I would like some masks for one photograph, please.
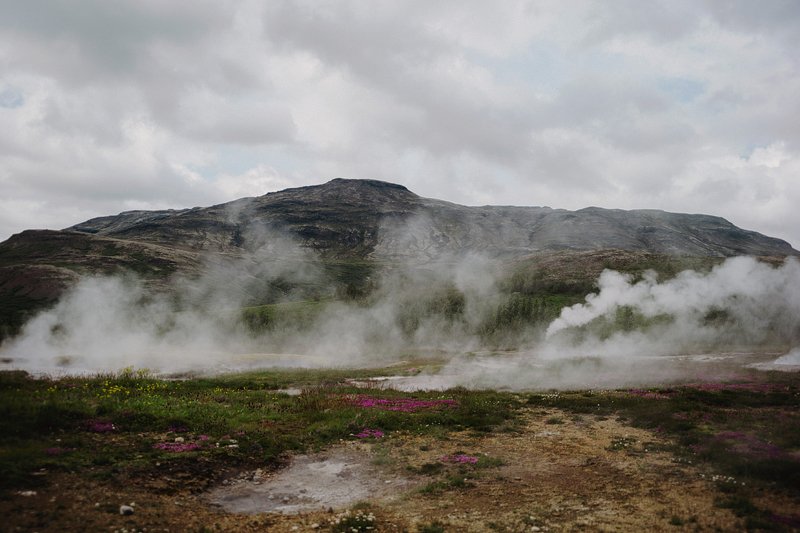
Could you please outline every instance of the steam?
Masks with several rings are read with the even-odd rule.
[[[475,255],[441,257],[425,265],[397,263],[378,276],[374,291],[364,300],[337,301],[332,280],[315,254],[294,241],[292,237],[273,228],[245,227],[242,233],[245,252],[208,260],[201,276],[172,278],[169,291],[152,291],[152,281],[132,276],[86,277],[64,295],[54,307],[32,318],[20,334],[2,347],[2,353],[14,366],[41,372],[83,372],[112,371],[131,366],[165,372],[197,370],[214,372],[263,366],[324,367],[385,364],[414,353],[471,350],[481,343],[475,332],[488,307],[497,300],[496,279],[498,272],[496,263]],[[242,321],[242,307],[265,303],[301,302],[310,309],[309,316],[276,316],[275,326],[259,332],[249,330]],[[279,305],[274,312],[284,312]]]
[[[773,365],[782,366],[795,366],[800,367],[800,348],[795,348],[788,353],[780,357],[773,362]]]
[[[221,320],[213,320],[201,309],[180,310],[175,302],[166,297],[149,295],[141,281],[133,277],[103,277],[84,279],[62,298],[54,308],[37,316],[26,325],[21,335],[4,350],[7,355],[21,359],[24,367],[34,369],[47,369],[57,366],[72,366],[79,371],[116,370],[129,366],[172,369],[169,358],[176,356],[179,346],[183,366],[204,364],[210,354],[237,349],[228,342],[229,336],[225,334],[229,326],[224,318],[225,312],[220,313]]]
[[[646,353],[654,355],[672,355],[689,351],[737,346],[752,347],[800,342],[800,262],[790,257],[779,269],[749,257],[735,257],[727,260],[707,273],[684,271],[671,280],[659,282],[654,272],[646,272],[641,280],[634,282],[631,276],[608,270],[602,273],[598,281],[599,293],[588,295],[584,303],[563,309],[560,316],[549,325],[546,332],[547,343],[563,351],[569,345],[573,351],[603,355]],[[618,331],[602,339],[587,326],[602,320],[618,320],[622,310],[637,327],[634,331]]]
[[[551,322],[539,342],[513,354],[461,357],[451,360],[437,375],[423,376],[397,384],[402,387],[446,388],[458,385],[477,388],[524,389],[580,389],[653,385],[690,380],[723,380],[735,376],[746,363],[758,368],[776,369],[800,364],[800,269],[800,262],[790,257],[778,269],[750,257],[730,258],[707,273],[684,271],[672,279],[659,282],[656,272],[646,272],[638,282],[630,275],[608,270],[600,275],[597,293],[588,295],[583,303],[564,308],[558,318]],[[790,352],[776,359],[773,350],[785,350],[786,346],[795,346]]]
[[[456,385],[513,389],[584,388],[630,386],[728,375],[728,358],[763,359],[762,355],[736,356],[732,353],[794,350],[773,362],[778,365],[800,365],[800,263],[791,258],[777,268],[747,257],[729,259],[708,272],[685,271],[666,281],[652,271],[638,277],[607,270],[599,278],[596,292],[577,305],[565,308],[551,324],[515,324],[516,329],[485,334],[487,321],[512,296],[504,291],[501,281],[507,273],[503,264],[477,254],[445,255],[435,248],[437,239],[419,234],[421,225],[410,220],[408,233],[393,228],[375,250],[387,268],[375,274],[367,294],[355,300],[340,299],[320,258],[277,229],[242,225],[240,238],[245,245],[206,264],[202,275],[169,279],[170,290],[153,291],[153,282],[132,275],[84,278],[52,308],[30,319],[19,336],[4,344],[1,351],[17,367],[35,371],[96,372],[132,367],[168,372],[192,370],[210,372],[281,366],[322,367],[390,364],[409,357],[440,358],[444,363],[439,371],[397,381],[398,386],[413,388],[444,388]],[[242,308],[263,303],[299,302],[293,315],[288,306],[275,306],[272,326],[258,331],[244,325]],[[232,224],[245,218],[246,204],[230,215]]]

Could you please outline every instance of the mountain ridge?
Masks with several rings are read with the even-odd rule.
[[[0,243],[0,338],[14,334],[34,311],[50,305],[83,276],[133,272],[154,292],[171,292],[174,279],[193,279],[208,271],[209,265],[235,261],[247,263],[280,259],[280,255],[308,251],[337,290],[353,296],[369,291],[373,271],[395,265],[420,266],[478,254],[511,266],[528,265],[535,286],[545,280],[548,287],[569,286],[591,291],[592,277],[605,268],[637,269],[638,265],[671,264],[671,272],[680,265],[708,265],[734,255],[765,256],[772,263],[800,253],[782,240],[741,229],[719,216],[673,213],[656,210],[624,210],[589,207],[577,211],[531,206],[467,206],[419,196],[402,185],[379,181],[338,178],[323,184],[292,188],[206,207],[149,211],[135,210],[90,219],[61,230],[25,230]],[[255,289],[267,282],[246,272],[241,273]],[[329,286],[319,288],[318,292],[335,290]],[[681,258],[703,258],[699,263]],[[291,246],[272,246],[285,241]]]
[[[736,255],[798,255],[786,241],[739,228],[723,218],[711,215],[676,213],[652,209],[632,210],[610,209],[593,206],[574,211],[535,206],[466,206],[417,195],[404,186],[384,181],[337,178],[323,184],[292,188],[203,208],[153,211],[127,211],[114,216],[100,217],[71,226],[67,230],[219,252],[235,252],[245,244],[247,230],[260,225],[285,231],[299,239],[300,244],[330,256],[389,257],[419,256],[418,251],[400,249],[409,245],[409,239],[398,239],[398,233],[404,233],[413,241],[426,243],[428,260],[442,254],[481,250],[504,258],[547,251],[606,249],[638,250],[673,255],[694,255],[724,257]]]

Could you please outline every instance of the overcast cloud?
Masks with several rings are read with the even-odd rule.
[[[650,208],[721,215],[736,224],[800,244],[800,18],[800,3],[794,0],[743,1],[503,1],[300,1],[240,2],[137,0],[6,0],[0,10],[0,240],[26,228],[62,228],[94,216],[128,210],[207,205],[295,186],[321,183],[335,177],[373,178],[402,183],[418,194],[466,204],[547,205],[572,209],[593,205],[614,208]]]

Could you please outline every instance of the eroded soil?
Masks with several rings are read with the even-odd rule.
[[[715,505],[721,495],[714,473],[704,467],[679,461],[666,448],[667,443],[654,434],[625,425],[620,420],[587,415],[574,415],[555,409],[528,408],[516,424],[488,433],[468,432],[421,436],[396,432],[368,441],[348,441],[317,454],[293,458],[283,469],[230,471],[211,475],[207,464],[159,475],[144,471],[106,480],[73,474],[44,474],[48,481],[32,495],[14,494],[0,502],[0,515],[6,517],[0,530],[11,531],[295,531],[328,530],[342,512],[360,502],[374,515],[375,528],[380,531],[421,531],[424,527],[440,526],[445,531],[736,531],[745,529],[745,523],[732,510]],[[761,507],[783,516],[800,514],[800,502],[780,492],[761,489],[755,497]],[[445,463],[442,457],[463,454],[482,458],[478,465]],[[136,509],[132,515],[121,516],[118,508],[125,503]]]

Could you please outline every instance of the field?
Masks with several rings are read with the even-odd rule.
[[[369,378],[387,375],[413,375],[437,364],[428,360],[388,368],[361,370],[282,370],[218,376],[163,379],[132,369],[117,374],[47,379],[12,371],[0,373],[0,511],[7,531],[219,531],[223,530],[426,531],[698,530],[753,530],[790,531],[800,528],[800,395],[796,373],[744,371],[724,383],[686,383],[666,388],[520,393],[457,389],[433,392],[402,392],[385,388]],[[338,465],[331,490],[344,486],[359,499],[315,509],[312,500],[328,501],[312,490]],[[299,470],[303,463],[318,470],[310,483]],[[130,505],[132,514],[120,515],[120,505]],[[294,505],[300,512],[282,514]]]

